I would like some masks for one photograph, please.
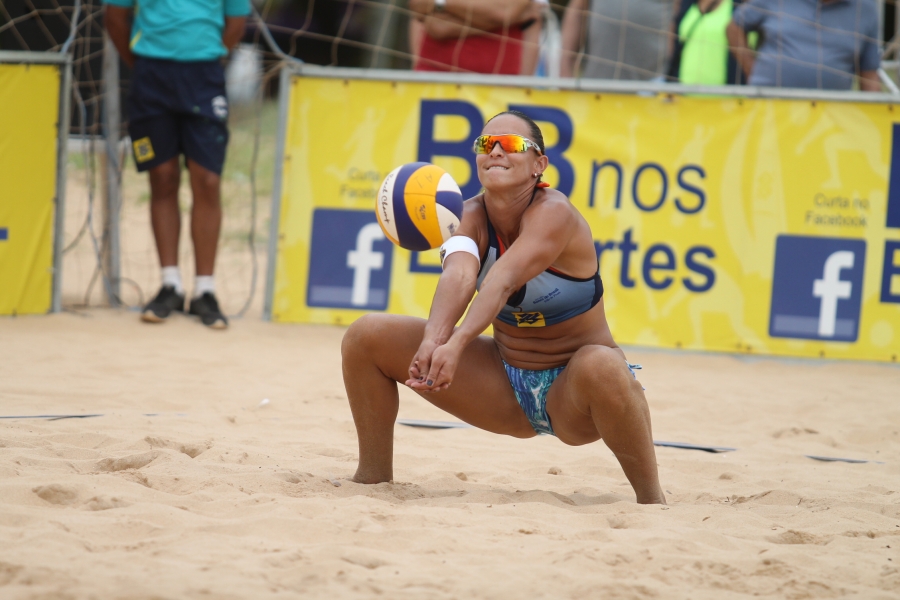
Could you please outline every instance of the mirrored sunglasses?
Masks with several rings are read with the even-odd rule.
[[[518,153],[525,152],[530,148],[534,148],[540,155],[542,153],[538,145],[529,139],[517,134],[503,134],[499,135],[482,135],[476,138],[474,144],[473,149],[476,154],[489,154],[498,142],[505,153]]]

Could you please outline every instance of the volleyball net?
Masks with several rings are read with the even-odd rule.
[[[693,45],[693,54],[730,57],[721,30],[731,17],[716,12],[736,6],[729,1],[704,3],[602,1],[559,0],[536,2],[523,22],[511,17],[499,27],[484,28],[473,13],[455,16],[455,29],[442,41],[453,49],[446,59],[424,54],[423,38],[435,32],[433,6],[402,0],[256,0],[241,47],[233,53],[228,66],[228,89],[232,107],[229,125],[232,135],[222,182],[223,226],[216,271],[220,299],[228,315],[261,312],[278,120],[276,101],[280,73],[287,65],[304,64],[404,71],[419,68],[445,69],[462,77],[473,71],[462,61],[469,40],[480,38],[519,56],[517,71],[502,59],[487,71],[501,78],[503,73],[547,78],[549,88],[556,78],[569,75],[584,80],[644,80],[664,84],[680,78],[672,66],[672,57]],[[139,308],[159,287],[158,260],[149,221],[149,191],[147,178],[135,172],[127,138],[125,100],[131,76],[104,40],[102,0],[5,0],[0,6],[0,53],[53,53],[66,56],[71,69],[70,111],[63,178],[66,182],[57,270],[60,274],[59,306],[71,310],[110,303]],[[862,11],[852,33],[859,47],[875,43],[882,58],[880,77],[883,91],[899,93],[895,85],[898,52],[896,0],[875,3],[878,19],[876,30],[866,29]],[[184,226],[179,255],[185,281],[192,276],[194,254]],[[817,20],[807,22],[823,45],[837,32]],[[181,190],[181,207],[187,214],[192,200],[186,181]],[[835,66],[815,64],[826,76],[836,70]],[[703,15],[700,6],[713,9]]]

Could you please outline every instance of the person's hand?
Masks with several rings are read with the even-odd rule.
[[[416,353],[413,358],[408,370],[409,374],[409,378],[405,383],[408,387],[412,387],[414,383],[423,383],[427,380],[425,378],[429,371],[434,351],[442,344],[432,339],[425,338],[421,343]]]
[[[433,12],[434,6],[434,0],[409,0],[409,9],[413,12],[417,13],[423,17]]]
[[[421,392],[437,392],[449,388],[458,365],[462,350],[457,344],[449,343],[441,345],[435,342],[426,340],[421,345],[409,369],[410,377],[405,384],[413,390]]]

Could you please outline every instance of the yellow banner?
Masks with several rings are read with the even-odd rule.
[[[56,189],[58,104],[60,89],[59,67],[55,65],[0,64],[0,315],[46,313],[50,310],[52,289],[53,222]]]
[[[895,125],[893,105],[629,95],[439,84],[296,78],[291,81],[272,314],[277,322],[349,323],[371,309],[427,317],[439,273],[437,252],[413,253],[392,246],[373,225],[375,192],[383,177],[398,165],[418,160],[436,163],[451,172],[468,198],[478,192],[471,143],[489,117],[512,107],[527,113],[542,127],[551,164],[546,180],[567,195],[592,226],[606,291],[604,298],[612,332],[619,343],[660,347],[896,361],[900,350],[900,126]]]

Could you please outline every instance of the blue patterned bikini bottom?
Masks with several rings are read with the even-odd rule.
[[[503,361],[509,380],[519,404],[525,413],[534,430],[539,434],[555,435],[546,408],[546,399],[548,391],[555,380],[564,370],[565,366],[544,370],[532,370],[515,367]],[[635,369],[642,369],[641,365],[626,363],[636,380]]]

